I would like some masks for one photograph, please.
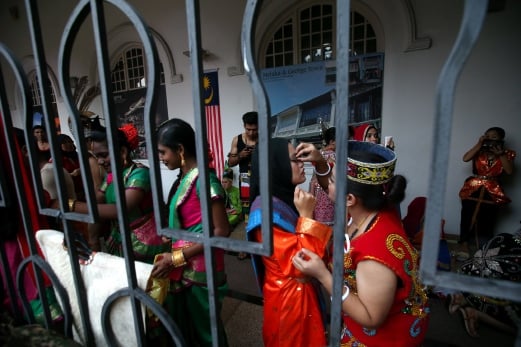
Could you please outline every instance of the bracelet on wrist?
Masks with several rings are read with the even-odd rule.
[[[68,199],[68,202],[69,212],[74,212],[76,203],[76,200],[74,199]]]
[[[319,173],[316,169],[316,167],[314,167],[314,172],[317,176],[321,176],[321,177],[329,175],[331,171],[331,167],[332,166],[328,165],[327,164],[328,168],[325,173]]]
[[[186,265],[187,263],[183,253],[182,249],[177,249],[172,251],[172,263],[176,268],[182,266]]]
[[[350,287],[345,284],[344,283],[343,289],[343,293],[341,299],[342,303],[343,302],[346,300],[350,293]],[[331,295],[331,300],[332,302],[333,298]]]

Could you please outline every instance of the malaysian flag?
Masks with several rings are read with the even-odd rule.
[[[220,107],[218,83],[218,75],[217,70],[205,72],[203,77],[204,99],[207,127],[207,136],[209,145],[213,156],[215,169],[218,177],[221,178],[224,167],[224,161],[222,140]]]

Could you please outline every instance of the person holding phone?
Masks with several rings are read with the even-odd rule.
[[[258,113],[254,111],[246,112],[242,117],[244,128],[244,132],[238,135],[233,138],[230,151],[228,154],[228,166],[231,167],[239,166],[239,185],[243,216],[246,222],[248,220],[250,201],[250,188],[251,162],[252,154],[258,142]],[[243,260],[249,257],[248,253],[240,252],[238,256],[238,260]]]
[[[513,171],[513,161],[516,155],[515,151],[504,148],[505,130],[499,127],[490,127],[463,156],[463,162],[472,161],[473,175],[467,178],[459,193],[462,203],[460,227],[459,249],[456,254],[457,260],[462,261],[469,257],[469,243],[475,230],[476,240],[480,237],[488,239],[494,235],[494,228],[499,207],[507,204],[511,201],[505,194],[498,180],[503,173],[510,175]]]

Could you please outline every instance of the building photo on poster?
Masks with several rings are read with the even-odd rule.
[[[261,78],[264,83],[270,103],[272,119],[272,136],[315,142],[321,142],[321,132],[324,127],[334,126],[335,106],[336,62],[332,60],[326,60],[294,65],[265,69],[261,70]],[[350,57],[349,114],[348,124],[354,126],[366,123],[372,123],[380,127],[381,119],[384,53],[372,53],[370,54],[358,55]]]

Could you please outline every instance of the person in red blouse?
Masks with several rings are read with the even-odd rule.
[[[350,217],[346,227],[344,250],[344,282],[342,300],[343,324],[340,337],[342,346],[421,346],[427,332],[430,310],[426,293],[419,279],[419,255],[409,241],[399,218],[394,210],[394,206],[404,198],[406,182],[405,177],[393,174],[396,161],[394,152],[382,146],[367,142],[349,141],[347,172],[346,176],[338,177],[333,169],[329,181],[328,193],[331,199],[335,199],[337,180],[348,179],[346,202]],[[331,296],[333,287],[332,262],[324,262],[321,255],[303,246],[292,258],[293,266],[305,275],[316,278]],[[314,222],[316,227],[319,222]]]

